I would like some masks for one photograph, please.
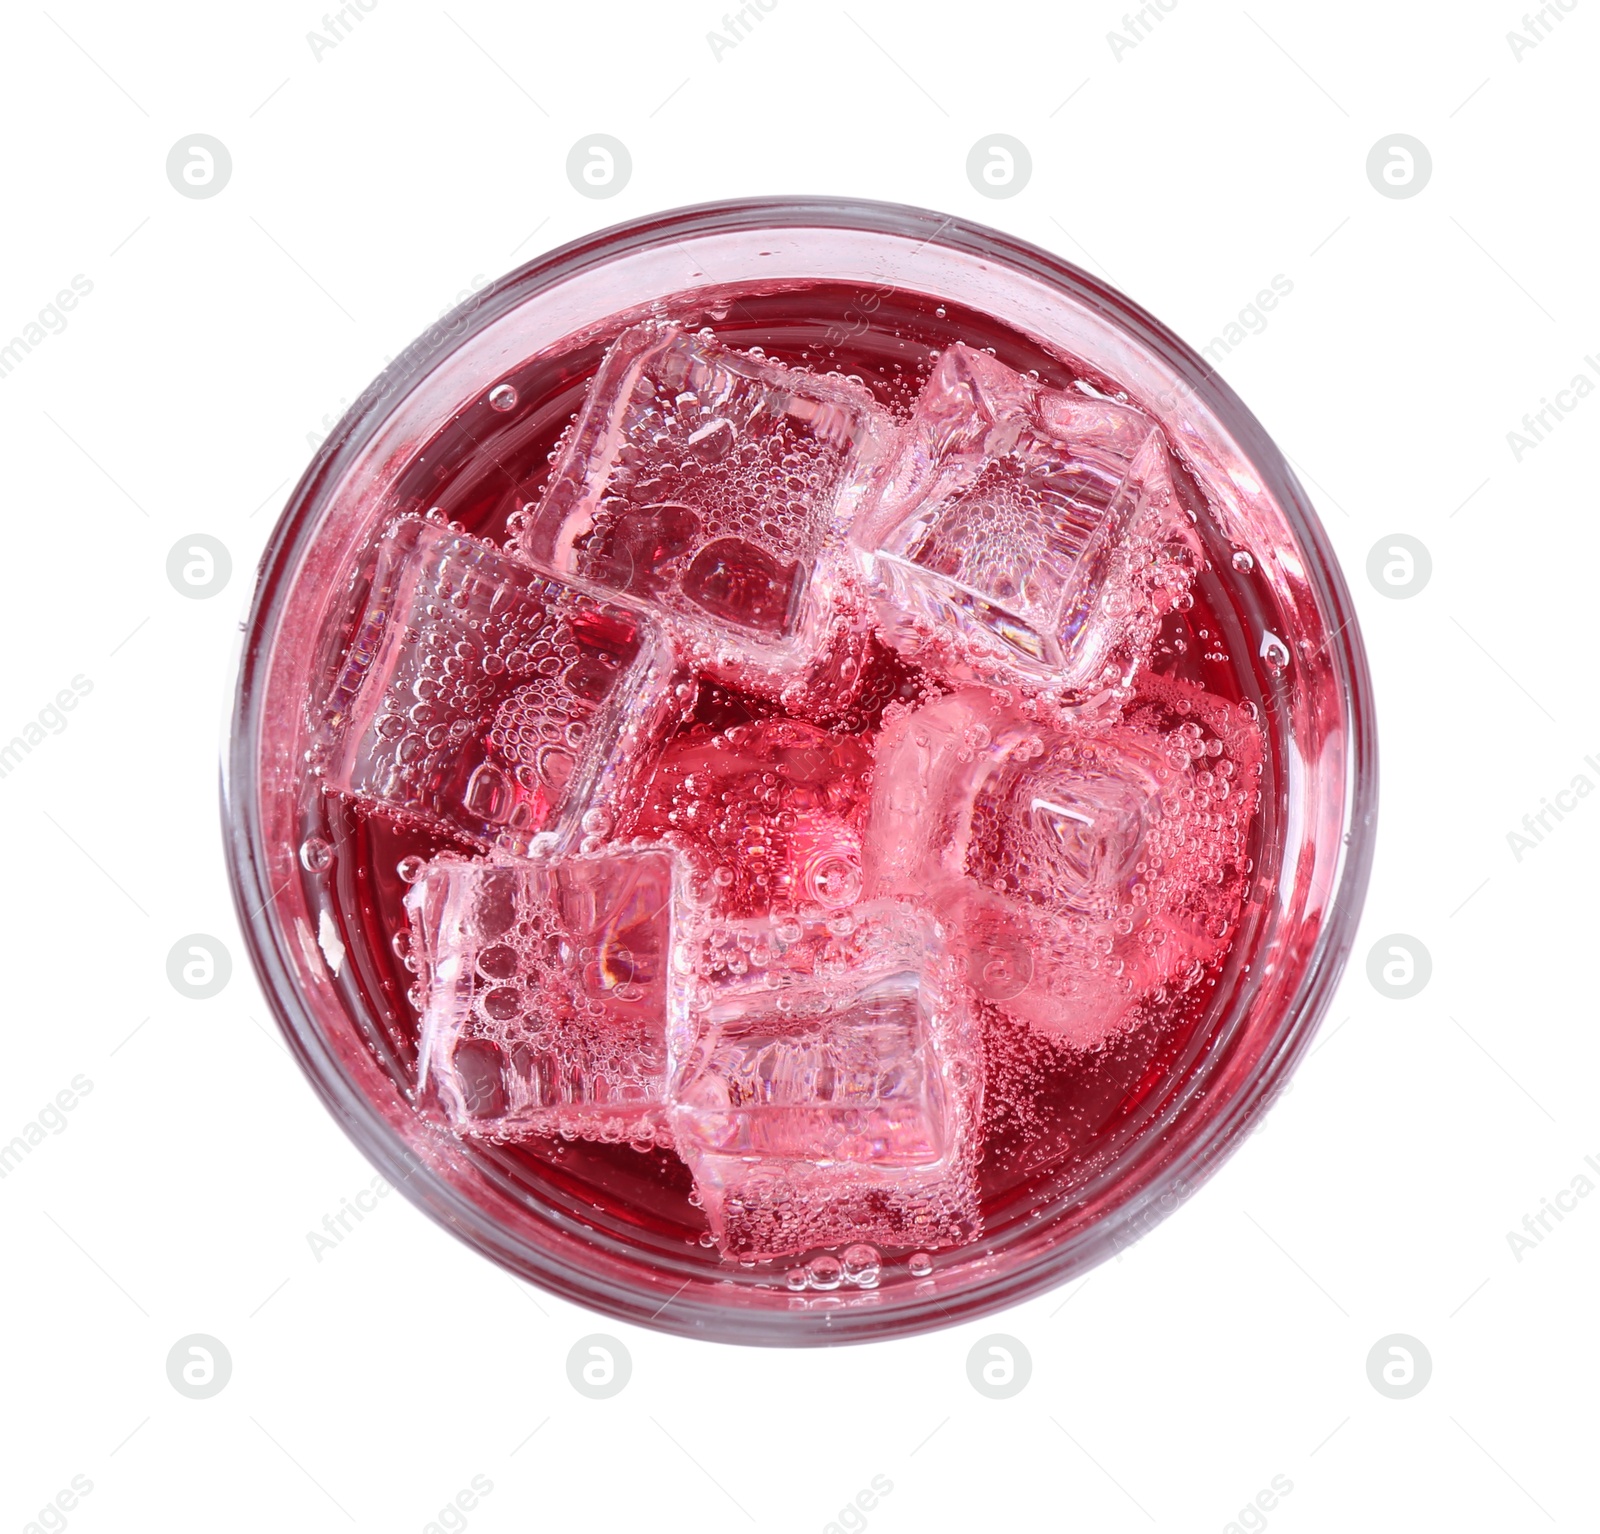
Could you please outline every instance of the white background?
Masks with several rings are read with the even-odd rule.
[[[57,4],[5,23],[2,343],[81,272],[94,291],[0,383],[7,549],[0,738],[10,738],[80,674],[94,690],[0,785],[6,849],[3,1143],[81,1073],[93,1088],[0,1184],[0,1529],[21,1530],[77,1474],[94,1487],[65,1517],[73,1530],[421,1530],[478,1474],[494,1488],[463,1520],[481,1534],[543,1527],[820,1530],[877,1474],[894,1486],[866,1518],[881,1533],[969,1527],[1221,1530],[1278,1474],[1294,1489],[1256,1523],[1278,1530],[1592,1528],[1600,1197],[1586,1199],[1519,1261],[1506,1235],[1600,1156],[1592,960],[1599,801],[1580,806],[1518,861],[1506,835],[1600,755],[1593,705],[1594,399],[1517,462],[1505,435],[1600,352],[1593,270],[1597,6],[1578,0],[1553,38],[1513,55],[1519,3],[1231,7],[1183,0],[1118,57],[1122,2],[950,10],[858,0],[847,10],[780,0],[752,35],[715,58],[713,6],[377,5],[337,47],[312,56],[313,7]],[[1294,290],[1221,369],[1302,471],[1351,583],[1377,680],[1383,760],[1381,836],[1362,932],[1317,1047],[1261,1132],[1160,1230],[1083,1283],[972,1327],[887,1345],[805,1353],[721,1348],[620,1327],[515,1283],[392,1196],[319,1262],[306,1235],[372,1176],[287,1058],[244,957],[227,892],[215,809],[218,737],[253,566],[310,445],[389,358],[476,283],[595,228],[667,206],[755,193],[836,193],[916,203],[997,224],[1104,274],[1198,347],[1281,273]],[[209,1002],[180,998],[165,977],[168,948],[193,931],[218,935],[236,958],[232,983]],[[567,1384],[567,1349],[590,1331],[618,1334],[634,1358],[629,1388],[597,1403]],[[611,201],[580,198],[563,169],[570,146],[601,131],[631,147],[633,180]],[[180,198],[163,170],[174,141],[203,131],[229,146],[233,179],[213,200]],[[975,140],[1004,131],[1030,147],[1032,182],[1008,201],[981,198],[964,173]],[[1034,1360],[1028,1388],[997,1403],[967,1383],[968,1348],[996,1330],[1022,1340]],[[203,531],[231,550],[233,581],[216,599],[186,600],[166,580],[168,549]],[[223,1339],[234,1363],[226,1390],[195,1402],[167,1383],[168,1348],[197,1331]],[[1367,980],[1367,950],[1400,931],[1432,952],[1432,982],[1413,1000],[1388,1001]],[[1401,131],[1428,145],[1433,179],[1410,200],[1380,197],[1364,172],[1374,142]],[[1368,1349],[1395,1331],[1421,1339],[1434,1361],[1427,1389],[1396,1402],[1368,1383]],[[1364,573],[1374,544],[1403,531],[1430,549],[1433,579],[1409,601],[1383,596]]]

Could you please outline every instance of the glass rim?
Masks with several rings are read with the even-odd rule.
[[[969,1321],[1046,1292],[1107,1257],[1133,1223],[1143,1236],[1217,1170],[1269,1103],[1308,1046],[1348,958],[1371,870],[1377,798],[1377,758],[1372,684],[1350,594],[1319,518],[1284,457],[1246,406],[1193,349],[1122,293],[1058,255],[989,226],[926,209],[871,200],[785,197],[716,201],[647,214],[586,235],[531,259],[474,294],[412,341],[365,389],[317,451],[287,500],[258,566],[221,767],[221,809],[230,880],[241,930],[268,1003],[294,1056],[329,1111],[368,1160],[430,1218],[511,1272],[590,1310],[649,1328],[732,1343],[791,1346],[882,1340]],[[1303,574],[1331,637],[1322,654],[1339,679],[1344,725],[1342,838],[1336,873],[1310,955],[1273,1036],[1248,1076],[1184,1146],[1128,1199],[1018,1271],[998,1273],[947,1297],[904,1298],[891,1307],[793,1312],[719,1305],[694,1297],[650,1309],[656,1294],[601,1284],[516,1236],[446,1178],[426,1171],[381,1109],[348,1075],[316,1020],[285,952],[288,937],[273,923],[258,783],[261,746],[260,694],[285,603],[330,487],[339,484],[370,438],[437,364],[520,305],[572,278],[645,248],[731,232],[784,229],[841,229],[916,241],[993,262],[1060,290],[1133,338],[1225,428],[1307,557]]]

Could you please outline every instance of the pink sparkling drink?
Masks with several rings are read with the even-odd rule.
[[[1153,321],[1079,272],[1002,236],[908,209],[821,203],[696,209],[610,232],[515,273],[419,342],[357,404],[297,490],[265,560],[245,658],[226,797],[236,883],[257,965],[302,1064],[366,1152],[422,1206],[516,1272],[620,1317],[724,1340],[799,1342],[889,1335],[963,1319],[1065,1280],[1185,1199],[1280,1083],[1309,1036],[1343,960],[1366,875],[1374,788],[1367,674],[1343,588],[1292,476],[1241,406]]]

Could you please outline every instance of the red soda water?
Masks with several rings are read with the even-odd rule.
[[[767,1226],[744,1243],[708,1229],[706,1197],[668,1133],[623,1112],[624,1134],[496,1132],[492,1119],[503,1110],[469,1052],[458,1056],[471,1119],[465,1152],[511,1197],[558,1211],[645,1254],[742,1271],[750,1282],[829,1289],[839,1283],[826,1248],[848,1247],[844,1269],[902,1262],[925,1274],[941,1257],[1028,1218],[1042,1196],[1085,1187],[1176,1100],[1207,1051],[1226,1002],[1248,973],[1278,836],[1278,774],[1268,722],[1279,655],[1264,644],[1252,554],[1225,541],[1174,452],[1175,495],[1197,511],[1187,578],[1160,605],[1147,656],[1124,697],[1066,708],[1037,679],[982,676],[941,641],[937,611],[910,645],[868,612],[851,629],[842,662],[783,686],[740,684],[739,655],[681,660],[671,702],[642,725],[648,770],[627,783],[616,812],[584,824],[584,851],[596,855],[639,838],[682,854],[707,923],[829,919],[876,897],[926,903],[952,953],[953,984],[982,1081],[967,1128],[970,1207],[920,1228],[855,1214],[798,1223],[788,1245]],[[425,993],[406,896],[437,858],[481,856],[486,842],[466,826],[327,791],[328,753],[309,762],[302,784],[301,870],[352,1011],[370,1020],[367,1045],[401,1091],[434,1112],[420,1049]],[[941,361],[959,346],[1086,404],[1117,400],[1121,387],[974,310],[885,287],[864,319],[859,288],[816,284],[798,290],[729,292],[668,317],[687,334],[705,326],[717,344],[820,378],[850,379],[903,424]],[[534,509],[561,493],[550,481],[616,331],[534,359],[441,428],[390,494],[390,513],[496,546],[513,565],[527,558]],[[587,577],[598,599],[667,601],[664,569],[730,632],[780,638],[793,623],[812,549],[800,519],[767,530],[775,551],[730,536],[696,548],[697,516],[682,498],[652,520],[599,539]],[[353,579],[304,700],[313,714],[336,689],[384,575],[372,557]],[[1107,869],[1104,833],[1039,787],[1044,770],[1103,785],[1102,811],[1132,817],[1126,865]],[[1090,911],[1052,904],[1061,869],[1115,878],[1131,896]],[[955,851],[929,783],[967,807]],[[1141,841],[1141,805],[1160,805],[1157,843]],[[613,635],[600,647],[632,666],[637,644]],[[705,952],[689,957],[701,979],[728,979]],[[523,856],[542,821],[523,838],[500,846]]]

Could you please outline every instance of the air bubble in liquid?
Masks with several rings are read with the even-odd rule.
[[[907,1261],[908,1270],[915,1276],[924,1277],[931,1273],[933,1269],[933,1262],[931,1257],[928,1253],[919,1251],[912,1254]]]
[[[844,1268],[839,1259],[830,1255],[823,1255],[812,1260],[807,1267],[808,1280],[812,1288],[825,1291],[838,1288],[844,1277]]]
[[[506,412],[513,410],[518,402],[518,394],[515,388],[508,383],[496,386],[488,395],[488,404],[497,411]]]
[[[848,1247],[842,1255],[844,1277],[848,1282],[863,1287],[874,1287],[878,1282],[881,1269],[881,1259],[878,1250],[869,1244],[860,1243]]]
[[[1247,574],[1254,570],[1255,562],[1253,557],[1247,550],[1237,550],[1232,557],[1232,568],[1237,572]]]
[[[409,884],[414,883],[421,877],[426,867],[425,860],[419,856],[410,855],[401,859],[396,866],[396,872],[402,881]]]
[[[333,861],[332,847],[320,837],[312,836],[305,839],[300,846],[299,855],[302,865],[308,872],[319,873],[325,871]]]

